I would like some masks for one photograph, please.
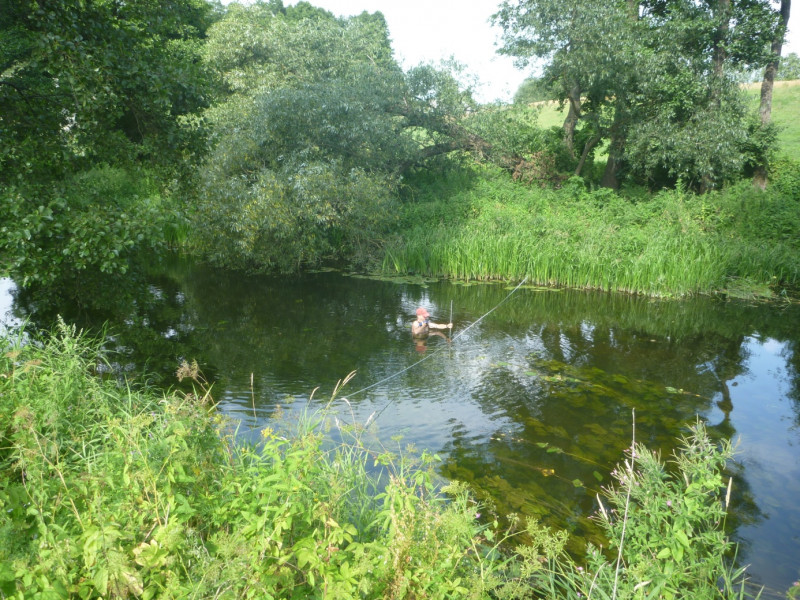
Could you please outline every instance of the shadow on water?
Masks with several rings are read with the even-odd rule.
[[[800,443],[799,307],[726,302],[706,298],[659,302],[631,296],[522,288],[503,303],[513,287],[500,284],[456,284],[418,280],[374,280],[326,272],[291,278],[241,275],[174,260],[141,269],[124,278],[64,283],[58,291],[16,291],[13,309],[17,317],[31,319],[34,326],[49,327],[56,314],[94,331],[106,324],[119,370],[146,371],[164,386],[177,385],[173,374],[181,359],[196,359],[213,385],[219,409],[243,423],[243,429],[267,425],[275,411],[307,406],[312,389],[318,388],[311,407],[324,406],[338,381],[354,370],[358,373],[342,394],[350,401],[342,415],[364,422],[371,418],[375,435],[384,440],[394,437],[442,455],[441,475],[467,481],[504,516],[516,512],[571,531],[575,553],[586,541],[603,542],[590,516],[596,508],[595,496],[631,442],[631,410],[636,409],[636,439],[667,457],[697,416],[707,421],[711,435],[739,440],[739,454],[729,469],[735,478],[733,508],[727,522],[755,579],[783,591],[797,578],[800,552]],[[446,322],[453,303],[454,339],[431,337],[421,349],[411,339],[409,325],[419,304],[427,307],[435,321]]]

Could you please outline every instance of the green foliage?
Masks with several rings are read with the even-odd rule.
[[[665,465],[656,454],[641,445],[635,445],[625,462],[613,474],[617,484],[604,491],[609,509],[598,496],[599,509],[596,518],[603,526],[611,543],[607,554],[594,547],[589,548],[585,567],[576,565],[564,551],[565,537],[560,534],[554,534],[534,522],[528,522],[527,531],[534,543],[518,551],[523,561],[518,580],[509,581],[501,590],[500,597],[526,597],[530,588],[550,598],[576,599],[581,597],[622,599],[627,598],[742,598],[750,596],[744,588],[743,571],[732,568],[727,557],[732,546],[725,536],[724,525],[729,498],[725,496],[727,482],[721,477],[726,461],[733,457],[729,443],[718,445],[710,440],[702,423],[698,422],[676,452],[672,467]]]
[[[479,158],[513,170],[517,179],[527,180],[551,181],[558,173],[574,169],[574,163],[562,141],[560,128],[543,128],[538,125],[539,110],[521,106],[485,108],[469,118],[465,123],[466,128],[482,140]],[[539,163],[546,163],[538,172],[531,174],[530,178],[526,177],[526,168]]]
[[[770,163],[770,181],[772,186],[787,197],[796,199],[800,198],[800,161],[787,158],[783,158]]]
[[[535,59],[544,60],[543,80],[552,82],[557,99],[575,104],[574,116],[587,132],[586,139],[608,140],[610,158],[603,184],[615,188],[621,176],[657,189],[674,185],[678,178],[697,189],[708,190],[742,173],[748,139],[756,130],[746,126],[745,115],[736,94],[736,72],[746,65],[765,65],[771,58],[766,50],[777,23],[775,8],[767,1],[696,4],[679,0],[651,3],[618,1],[601,3],[577,0],[566,3],[549,0],[506,0],[494,18],[504,29],[502,52],[516,57],[520,64],[528,65]],[[574,144],[572,129],[565,125],[564,138],[567,146],[580,153],[581,144]]]
[[[796,80],[800,79],[800,56],[796,53],[793,52],[781,57],[776,79],[777,80]]]
[[[513,104],[529,104],[548,101],[552,99],[554,95],[551,89],[547,86],[547,82],[541,78],[528,78],[521,84],[515,93],[513,100]]]
[[[184,0],[168,3],[145,0],[129,3],[68,1],[53,3],[35,3],[13,0],[4,4],[0,35],[0,110],[3,142],[0,153],[0,272],[15,277],[21,285],[54,283],[57,279],[93,270],[109,273],[125,273],[132,254],[143,247],[160,247],[176,220],[174,204],[166,201],[170,188],[188,188],[189,165],[204,151],[203,127],[191,117],[209,102],[210,77],[199,59],[199,42],[214,17],[213,6],[203,0]]]
[[[194,236],[201,251],[219,264],[248,269],[276,269],[286,272],[327,260],[349,259],[354,262],[369,262],[375,242],[392,222],[395,202],[392,193],[397,185],[392,178],[354,168],[348,170],[335,162],[312,162],[291,171],[262,169],[257,173],[257,181],[250,185],[240,178],[222,176],[225,165],[216,165],[208,170],[201,190],[205,192],[196,206]]]
[[[168,598],[223,595],[230,598],[329,598],[486,597],[489,574],[498,568],[500,558],[481,549],[493,530],[475,519],[477,507],[460,485],[449,487],[450,501],[434,483],[432,468],[438,458],[425,453],[419,457],[366,448],[358,428],[339,424],[341,443],[333,447],[323,439],[323,416],[305,416],[289,436],[265,426],[257,446],[238,441],[227,422],[217,415],[196,365],[182,364],[177,375],[195,379],[194,393],[162,395],[126,382],[99,378],[94,373],[110,371],[98,346],[62,322],[57,333],[42,340],[3,339],[0,374],[0,592],[7,597]]]
[[[639,444],[614,474],[619,484],[606,492],[612,511],[602,510],[599,518],[612,542],[611,549],[621,552],[624,567],[620,586],[630,588],[647,581],[646,593],[656,589],[666,598],[688,595],[692,597],[716,597],[718,578],[725,572],[724,559],[731,547],[723,530],[729,499],[725,494],[727,483],[721,473],[734,453],[727,442],[719,447],[708,438],[702,423],[698,422],[676,452],[674,459],[675,472],[671,473],[655,454]]]
[[[147,1],[123,4],[70,1],[42,4],[13,0],[4,6],[4,18],[0,30],[1,65],[0,110],[3,115],[4,145],[0,151],[1,181],[8,182],[17,176],[50,179],[93,160],[127,160],[138,155],[165,165],[199,149],[197,132],[181,126],[178,119],[205,105],[209,79],[198,63],[197,42],[212,18],[211,5],[203,0],[183,0],[169,4]]]
[[[226,84],[224,99],[205,114],[214,128],[213,149],[203,170],[201,195],[193,214],[195,247],[217,263],[241,267],[289,271],[325,260],[345,260],[359,267],[373,261],[381,237],[393,221],[395,194],[402,172],[459,147],[466,135],[457,123],[472,101],[451,72],[424,65],[403,73],[393,59],[385,20],[378,14],[338,19],[324,13],[296,13],[272,3],[244,7],[236,5],[211,29],[205,57]]]
[[[183,363],[176,375],[193,380],[191,393],[163,394],[97,373],[111,372],[101,347],[62,322],[52,336],[36,339],[2,337],[0,362],[0,593],[7,597],[160,598],[224,596],[230,598],[519,598],[533,595],[553,598],[744,597],[734,589],[740,578],[727,563],[721,469],[730,455],[730,445],[713,445],[699,424],[683,442],[670,469],[640,444],[614,475],[618,484],[606,490],[597,518],[606,529],[612,547],[608,555],[591,548],[584,566],[565,554],[566,532],[553,533],[533,522],[501,532],[496,522],[482,523],[478,506],[462,484],[435,485],[434,467],[440,458],[429,453],[368,443],[363,427],[319,414],[297,413],[297,427],[279,419],[259,429],[258,444],[246,444],[218,413],[196,364]],[[322,433],[335,423],[338,442],[333,445]],[[523,534],[528,541],[512,548],[510,543]]]
[[[6,187],[0,196],[0,269],[16,278],[21,285],[40,284],[49,285],[66,275],[95,270],[105,273],[126,273],[131,257],[142,248],[159,249],[165,245],[166,237],[177,221],[174,211],[162,196],[156,180],[145,170],[130,171],[108,166],[100,166],[77,174],[56,185]]]
[[[795,285],[800,275],[797,241],[800,237],[796,197],[770,188],[764,195],[745,182],[722,191],[700,196],[677,190],[628,199],[607,189],[589,190],[581,178],[568,179],[561,190],[542,190],[516,185],[505,175],[487,168],[463,182],[453,178],[451,187],[432,189],[431,194],[405,206],[401,221],[406,228],[405,239],[388,246],[383,265],[386,272],[408,272],[465,279],[529,279],[533,284],[625,291],[655,295],[677,295],[718,292],[749,283],[756,287],[770,286],[779,292],[783,285]],[[419,215],[442,215],[435,221],[420,219]]]

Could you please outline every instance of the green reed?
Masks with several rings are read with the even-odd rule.
[[[495,173],[486,173],[477,185],[432,199],[424,198],[407,209],[415,214],[444,214],[448,207],[456,217],[431,225],[429,219],[408,219],[404,239],[388,248],[383,263],[384,272],[409,272],[462,279],[528,279],[535,284],[630,292],[661,296],[720,292],[743,284],[762,289],[780,282],[795,286],[800,279],[800,221],[795,200],[778,194],[753,197],[751,189],[739,186],[725,192],[698,196],[670,190],[642,200],[630,200],[607,190],[588,191],[580,181],[570,180],[561,191],[522,187]]]

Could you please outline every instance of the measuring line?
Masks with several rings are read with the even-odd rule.
[[[446,348],[446,346],[442,346],[411,365],[379,381],[348,395],[350,397],[357,395],[384,383],[408,371],[437,354]],[[459,338],[476,325],[505,302],[527,281],[528,277],[525,277],[503,300],[459,333],[451,338],[451,342]],[[373,417],[376,419],[392,401],[391,400]],[[373,418],[367,420],[367,425]]]

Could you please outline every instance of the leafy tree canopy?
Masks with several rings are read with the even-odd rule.
[[[196,216],[198,239],[209,256],[222,263],[258,268],[273,267],[289,270],[322,260],[357,255],[367,259],[366,241],[392,222],[394,195],[404,171],[438,156],[466,146],[470,142],[459,121],[473,105],[469,92],[462,89],[451,73],[425,64],[404,73],[394,59],[385,21],[380,12],[341,19],[304,5],[285,9],[279,1],[248,6],[232,5],[223,19],[211,27],[205,53],[207,64],[218,71],[223,84],[221,101],[205,113],[213,128],[213,149],[203,173],[203,188]]]
[[[0,34],[0,180],[3,191],[0,212],[0,268],[15,275],[24,283],[52,283],[62,270],[98,269],[110,272],[126,269],[126,256],[146,240],[162,233],[130,222],[134,215],[150,214],[141,204],[147,196],[150,209],[160,203],[161,188],[151,177],[151,173],[176,174],[187,159],[200,153],[204,144],[198,128],[186,126],[185,119],[209,102],[210,78],[199,59],[200,43],[215,15],[215,6],[203,0],[175,0],[168,3],[146,0],[133,2],[65,0],[58,2],[11,0],[4,3]],[[104,196],[113,191],[121,195]]]
[[[615,185],[619,175],[645,181],[654,187],[673,184],[680,178],[691,185],[706,189],[740,173],[749,158],[748,122],[736,89],[736,73],[749,66],[764,65],[769,59],[769,43],[777,23],[776,14],[768,0],[643,0],[621,0],[599,3],[586,0],[505,0],[494,20],[504,28],[504,44],[501,51],[517,58],[523,66],[535,59],[544,60],[544,79],[556,82],[554,96],[571,102],[571,118],[580,121],[587,132],[587,148],[603,140],[609,141],[608,185]],[[572,149],[572,130],[565,125],[565,142]]]

